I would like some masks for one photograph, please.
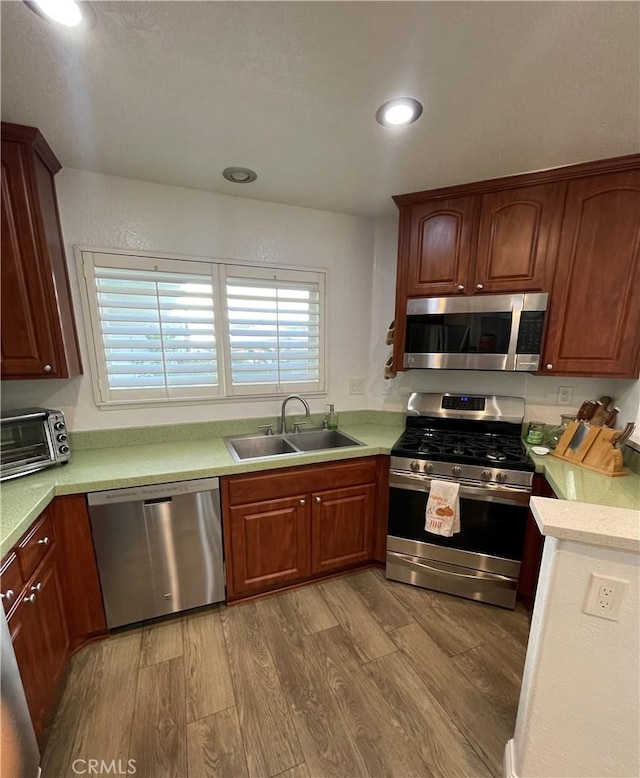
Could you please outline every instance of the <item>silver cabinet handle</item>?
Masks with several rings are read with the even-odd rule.
[[[50,542],[50,540],[48,536],[46,536],[43,538],[38,540],[37,543],[41,545],[48,546]]]
[[[457,287],[458,291],[463,291],[465,290],[465,286],[459,283]]]
[[[24,597],[24,602],[27,602],[32,604],[35,603],[36,599],[36,595],[37,594],[33,593],[29,595]]]
[[[478,290],[482,290],[484,287],[484,285],[479,283],[480,284],[476,284],[476,289]]]
[[[321,503],[322,501],[321,497],[320,496],[316,496],[315,498],[315,502],[317,503]]]
[[[9,588],[6,592],[2,593],[0,593],[0,599],[7,599],[5,600],[10,601],[14,598],[15,594],[13,590]]]
[[[299,504],[301,505],[305,505],[306,504],[306,500],[302,498],[299,500]]]
[[[31,591],[38,592],[40,592],[42,590],[43,586],[42,582],[39,582],[35,585],[30,587]]]
[[[553,368],[553,364],[551,363],[547,363],[546,365],[546,369],[548,370],[552,370]]]
[[[52,366],[48,364],[46,364],[43,368],[44,372],[48,372],[47,373],[52,371]]]

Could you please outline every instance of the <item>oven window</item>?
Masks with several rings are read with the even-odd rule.
[[[522,552],[528,508],[524,507],[460,498],[460,516],[461,532],[449,538],[424,531],[426,505],[428,497],[427,493],[396,488],[390,488],[389,520],[389,535],[421,542],[518,561],[522,561]]]
[[[429,314],[407,316],[406,353],[480,353],[507,354],[511,335],[512,319],[512,312]]]
[[[24,420],[17,422],[3,422],[0,428],[1,434],[1,466],[18,463],[28,463],[49,460],[49,448],[43,420],[39,418],[32,421]]]

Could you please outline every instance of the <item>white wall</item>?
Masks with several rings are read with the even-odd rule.
[[[635,553],[547,537],[532,624],[513,744],[513,773],[520,778],[594,778],[636,776],[640,775],[640,675],[639,556]],[[603,576],[629,581],[629,587],[618,622],[606,620],[582,612],[592,571]]]
[[[276,415],[279,407],[277,400],[227,401],[173,407],[169,409],[101,410],[94,404],[73,248],[74,244],[87,247],[144,250],[211,258],[229,258],[268,264],[273,263],[327,269],[327,395],[310,401],[312,412],[323,411],[327,402],[335,402],[337,410],[367,408],[367,396],[348,394],[348,378],[367,378],[368,366],[374,222],[367,219],[330,212],[288,206],[64,168],[56,179],[61,219],[85,373],[78,379],[22,382],[6,381],[2,383],[3,407],[48,406],[64,410],[72,430],[80,430],[148,424]]]
[[[397,246],[397,218],[377,221],[375,226],[371,329],[371,368],[369,376],[370,407],[377,409],[402,410],[411,391],[441,391],[491,393],[524,397],[526,401],[526,418],[552,423],[559,422],[561,413],[574,411],[586,399],[596,399],[605,395],[613,397],[621,410],[617,427],[625,422],[637,420],[640,427],[640,381],[632,380],[539,376],[522,373],[505,373],[474,371],[414,370],[398,374],[397,378],[390,381],[383,378],[384,364],[392,349],[385,345],[386,330],[394,317]],[[557,406],[557,391],[560,386],[573,387],[573,403],[568,406]]]

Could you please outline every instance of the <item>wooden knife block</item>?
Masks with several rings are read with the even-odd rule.
[[[588,426],[578,446],[573,448],[569,447],[576,433],[582,425],[580,422],[575,421],[570,424],[551,455],[601,474],[612,477],[628,475],[629,470],[624,467],[621,450],[614,447],[614,443],[620,435],[620,431],[598,426]]]

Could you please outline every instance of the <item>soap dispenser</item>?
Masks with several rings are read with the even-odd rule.
[[[334,404],[328,404],[328,408],[329,410],[325,418],[327,424],[327,428],[331,430],[338,430],[338,415],[335,410]]]

